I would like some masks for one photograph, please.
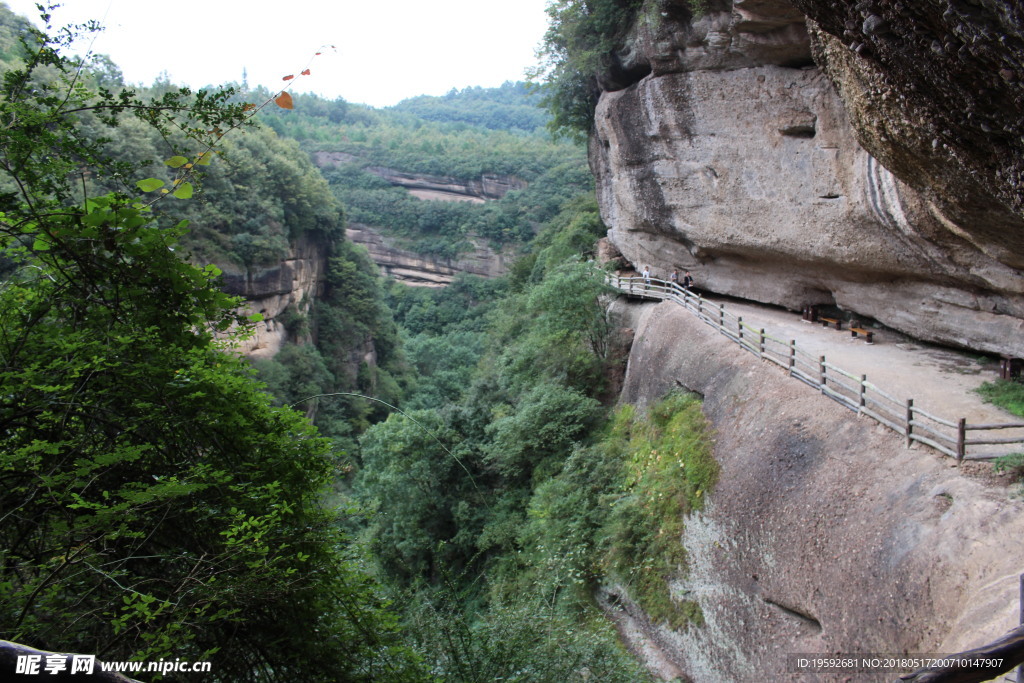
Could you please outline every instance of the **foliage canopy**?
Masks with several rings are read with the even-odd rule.
[[[544,96],[542,102],[552,116],[549,126],[555,132],[584,140],[593,127],[593,114],[599,93],[598,76],[615,63],[615,51],[642,5],[644,0],[555,0],[548,5],[549,26],[540,49],[540,55],[543,61],[536,76],[542,80]]]
[[[5,191],[0,197],[0,516],[0,636],[46,649],[95,653],[109,659],[176,657],[198,660],[216,655],[216,674],[223,679],[402,680],[415,676],[415,663],[396,641],[396,625],[321,498],[337,464],[325,443],[296,412],[274,408],[246,365],[219,336],[245,323],[235,312],[239,302],[219,291],[216,267],[196,268],[174,252],[186,226],[163,227],[131,189],[137,166],[104,156],[105,140],[90,133],[119,125],[130,114],[168,139],[181,133],[192,145],[190,156],[213,145],[219,133],[245,122],[247,107],[230,103],[231,93],[176,90],[145,101],[131,91],[95,87],[85,66],[60,55],[75,35],[57,39],[29,30],[23,64],[4,73],[0,105],[0,164]],[[86,177],[121,184],[121,192],[89,197]]]

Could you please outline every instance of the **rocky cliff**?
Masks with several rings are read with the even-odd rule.
[[[384,274],[412,286],[442,287],[448,285],[458,274],[463,273],[485,277],[498,277],[505,273],[514,257],[512,251],[500,252],[496,251],[480,241],[473,241],[474,249],[455,258],[441,258],[420,254],[397,247],[392,240],[373,227],[360,224],[351,224],[346,231],[347,238],[354,243],[366,247],[371,258]]]
[[[380,226],[353,224],[348,227],[347,235],[350,240],[367,248],[371,257],[384,274],[414,286],[446,287],[459,272],[488,277],[497,277],[506,273],[513,258],[511,252],[502,253],[491,248],[482,240],[472,240],[473,250],[456,258],[440,258],[411,251],[397,246],[396,241],[386,236]],[[478,178],[466,180],[448,176],[437,176],[408,173],[385,167],[364,167],[364,171],[371,173],[423,200],[438,201],[460,201],[478,203],[499,199],[510,191],[525,188],[527,183],[513,176],[485,174]],[[359,162],[358,156],[345,153],[320,151],[312,154],[315,165],[322,168]]]
[[[898,673],[881,671],[834,675],[795,670],[786,654],[807,653],[954,653],[990,642],[1018,624],[1018,586],[1024,551],[1017,541],[1024,532],[1024,506],[997,480],[950,466],[951,461],[926,448],[906,448],[903,439],[872,421],[858,416],[749,355],[675,304],[617,306],[622,324],[636,330],[621,399],[642,406],[681,386],[704,396],[704,411],[715,430],[714,456],[722,471],[703,511],[688,517],[682,539],[688,558],[688,574],[671,585],[674,596],[699,603],[705,624],[678,632],[651,623],[620,586],[607,587],[602,601],[637,648],[663,672],[680,672],[698,683],[725,681],[892,681]]]
[[[287,332],[280,320],[281,314],[288,308],[302,315],[308,314],[315,298],[322,290],[328,250],[327,246],[318,239],[303,237],[292,243],[288,256],[275,265],[244,272],[224,266],[224,288],[229,294],[246,298],[248,311],[262,314],[264,320],[256,324],[254,335],[243,343],[241,351],[252,358],[270,358],[277,353],[287,338]]]
[[[796,309],[810,303],[835,305],[920,338],[995,353],[1024,356],[1024,210],[1021,187],[1024,51],[1022,11],[1000,2],[955,0],[921,3],[826,0],[743,0],[709,2],[711,10],[696,18],[685,0],[648,1],[619,56],[620,70],[604,78],[590,148],[601,208],[612,241],[633,264],[663,274],[675,267],[690,269],[706,289]]]

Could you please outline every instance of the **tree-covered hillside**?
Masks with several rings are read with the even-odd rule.
[[[293,109],[257,108],[275,93],[226,91],[194,93],[163,81],[143,90],[123,89],[117,67],[101,57],[88,65],[63,57],[64,46],[30,30],[27,53],[8,43],[25,25],[0,33],[0,54],[9,55],[0,96],[0,535],[0,637],[47,649],[99,654],[104,659],[210,659],[214,681],[334,681],[647,680],[594,600],[602,586],[638,603],[656,620],[680,628],[701,623],[700,611],[667,589],[686,567],[676,539],[687,511],[698,508],[717,477],[697,399],[673,394],[648,414],[611,409],[608,379],[623,361],[600,273],[592,263],[595,240],[604,234],[580,145],[553,141],[540,127],[535,94],[519,83],[411,100],[384,111],[296,94]],[[250,277],[288,255],[298,239],[313,239],[323,250],[325,272],[318,291],[280,316],[290,340],[276,356],[250,364],[231,349],[250,324],[217,285],[222,269]],[[509,275],[491,280],[463,276],[444,290],[413,289],[381,278],[365,252],[344,238],[345,221],[365,222],[435,253],[455,253],[470,235],[515,247],[519,256]],[[467,180],[493,174],[516,176],[527,186],[481,206],[418,200],[366,170],[374,166]],[[351,155],[348,163],[320,171],[310,160],[317,151]]]
[[[232,331],[246,329],[238,304],[217,288],[217,267],[193,265],[178,247],[186,226],[158,210],[193,194],[197,177],[188,166],[204,164],[206,151],[219,148],[217,130],[232,130],[250,117],[245,106],[231,103],[231,93],[169,88],[146,94],[97,87],[103,75],[61,55],[66,44],[29,29],[22,60],[5,70],[0,98],[0,408],[0,637],[48,650],[94,653],[105,659],[214,661],[213,680],[425,680],[416,655],[398,639],[395,619],[384,603],[378,586],[361,566],[362,554],[343,532],[339,514],[323,502],[337,475],[338,457],[299,413],[275,406],[244,360],[231,351]],[[169,147],[155,159],[115,158],[108,154],[122,133],[147,133],[155,128]],[[182,169],[171,182],[149,177],[149,162]],[[176,142],[172,131],[190,131]]]
[[[296,96],[294,110],[265,109],[260,117],[281,136],[298,140],[305,151],[339,153],[349,160],[323,172],[347,212],[349,222],[369,225],[402,239],[405,246],[421,253],[450,257],[469,248],[470,237],[480,237],[497,244],[525,245],[543,222],[553,218],[564,201],[593,186],[581,145],[554,141],[543,127],[520,128],[520,119],[533,118],[540,122],[546,117],[534,94],[523,84],[508,84],[496,89],[468,89],[440,98],[413,98],[390,109],[377,110],[341,102],[328,102],[311,95]],[[509,176],[527,185],[485,205],[421,201],[366,169],[379,166],[405,173],[472,182],[486,176]],[[270,93],[253,92],[258,99]]]
[[[420,96],[402,100],[391,110],[411,114],[420,119],[441,123],[463,123],[495,130],[528,133],[542,132],[549,120],[548,112],[540,107],[541,96],[535,87],[522,82],[507,82],[499,88],[470,87],[459,90],[454,89],[443,96]]]

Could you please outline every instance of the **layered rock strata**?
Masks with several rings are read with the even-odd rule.
[[[423,199],[450,201],[470,201],[479,203],[502,198],[508,191],[526,188],[526,182],[513,176],[485,174],[477,178],[467,180],[450,176],[430,175],[408,173],[385,167],[371,166],[362,169],[383,179],[394,185],[405,188],[413,195]],[[313,153],[312,157],[315,164],[321,168],[360,162],[360,158],[352,154],[320,151]]]
[[[274,266],[255,269],[246,273],[226,268],[223,277],[225,291],[232,295],[244,297],[248,312],[262,314],[263,320],[256,324],[253,336],[243,342],[239,350],[252,358],[267,358],[275,356],[287,338],[287,331],[279,319],[282,313],[289,308],[302,315],[307,315],[315,299],[322,291],[327,255],[326,245],[315,239],[301,238],[292,244],[288,256]]]
[[[959,123],[947,109],[939,120],[901,95],[915,91],[917,100],[942,97],[922,91],[930,81],[886,76],[892,69],[863,47],[866,33],[889,36],[901,19],[893,8],[872,15],[874,3],[796,1],[805,11],[816,7],[833,32],[858,22],[851,48],[814,23],[809,38],[803,14],[785,0],[743,0],[710,4],[721,9],[693,19],[687,1],[671,1],[646,5],[618,61],[621,68],[603,79],[591,144],[591,164],[597,178],[599,203],[612,240],[630,262],[663,275],[675,268],[690,269],[702,288],[796,309],[808,304],[833,304],[920,338],[988,352],[1024,357],[1024,250],[1016,157],[999,147],[1015,135],[1020,116],[1000,115],[990,119],[963,110]],[[960,38],[965,54],[978,54],[973,69],[1000,54],[1006,95],[991,92],[978,101],[997,105],[1015,101],[1017,46],[1013,32],[998,47]],[[973,148],[972,162],[947,142],[972,121],[1003,132],[987,141],[972,132],[960,146]],[[947,3],[917,3],[910,32],[933,30]],[[996,8],[981,2],[958,17],[959,27]],[[1019,25],[1019,17],[1007,10],[997,15],[1002,25]],[[962,100],[971,76],[960,75],[955,91]],[[987,71],[977,86],[988,92],[996,83]],[[898,53],[900,41],[886,39],[886,49]]]
[[[385,275],[414,286],[440,287],[449,285],[458,274],[463,273],[485,277],[498,277],[506,273],[514,257],[511,252],[499,252],[478,241],[473,241],[474,249],[453,259],[432,257],[396,247],[394,241],[372,227],[360,224],[351,224],[346,231],[347,238],[354,243],[366,247],[371,258]]]
[[[483,240],[471,239],[473,250],[454,259],[434,257],[398,247],[396,240],[387,236],[376,226],[353,224],[347,228],[347,235],[350,240],[367,248],[371,258],[385,275],[414,286],[440,287],[449,285],[460,272],[485,277],[497,277],[506,273],[513,258],[511,252],[499,252],[489,247]],[[436,176],[407,173],[384,167],[366,167],[362,170],[383,178],[393,185],[404,188],[419,199],[438,201],[461,201],[479,203],[499,199],[509,191],[526,188],[526,182],[512,176],[486,174],[476,179],[465,180],[447,176]],[[320,168],[360,162],[359,157],[347,153],[322,151],[313,153],[314,163]]]

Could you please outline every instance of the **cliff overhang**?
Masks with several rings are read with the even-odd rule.
[[[619,57],[624,73],[649,73],[634,81],[604,81],[589,152],[609,238],[633,264],[664,274],[675,268],[692,270],[700,287],[797,310],[808,304],[830,304],[923,339],[993,353],[1024,357],[1024,213],[1021,200],[1021,118],[1024,49],[1022,13],[1002,3],[887,3],[816,0],[740,0],[710,3],[714,10],[694,18],[685,1],[648,2]],[[942,59],[928,58],[936,43],[942,46]]]

